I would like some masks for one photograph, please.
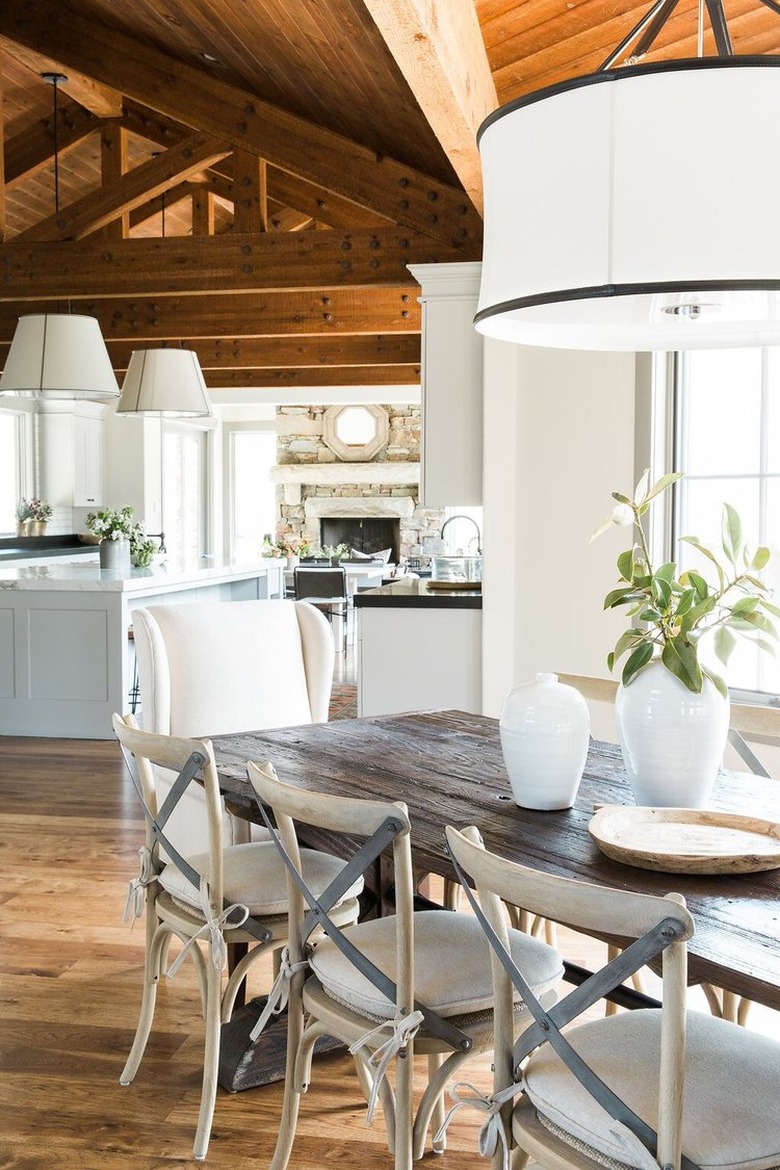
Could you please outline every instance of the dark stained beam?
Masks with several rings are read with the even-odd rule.
[[[308,337],[202,338],[188,337],[187,346],[196,350],[203,369],[276,369],[363,366],[378,364],[389,366],[400,365],[420,366],[421,345],[419,333],[380,335],[343,335]],[[131,342],[108,341],[108,349],[114,369],[126,369],[134,346]]]
[[[18,239],[0,246],[0,302],[104,296],[161,296],[172,293],[196,294],[301,289],[417,285],[405,266],[410,263],[436,263],[479,257],[452,249],[405,229],[385,228],[369,232],[273,232],[260,235],[223,234],[213,237],[124,240],[108,246],[102,241],[24,243]]]
[[[154,299],[85,299],[75,304],[75,311],[97,316],[105,339],[158,344],[194,338],[287,337],[358,334],[420,333],[421,313],[415,290],[408,288],[379,288],[371,290],[355,289],[293,293],[231,294],[215,297],[162,296]],[[16,302],[0,303],[0,342],[10,343],[19,315],[28,312],[67,312],[69,303],[67,299],[53,299],[25,306]]]
[[[208,388],[249,388],[349,386],[420,385],[420,364],[413,366],[397,365],[393,366],[337,367],[326,368],[237,370],[229,369],[204,371],[204,378]]]

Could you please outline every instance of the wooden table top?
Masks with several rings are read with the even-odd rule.
[[[272,761],[282,781],[330,793],[404,801],[410,810],[414,863],[423,871],[453,876],[444,847],[444,826],[477,824],[489,850],[552,873],[645,893],[682,892],[696,921],[696,934],[688,945],[691,976],[780,1009],[780,870],[730,876],[698,876],[658,873],[624,865],[604,857],[587,831],[595,803],[633,804],[617,745],[593,741],[575,806],[568,810],[540,813],[515,806],[502,758],[497,720],[455,711],[437,711],[365,718],[213,738],[221,785],[232,810],[256,820],[245,772],[245,761]],[[713,795],[712,806],[780,822],[780,783],[741,773],[722,772]]]

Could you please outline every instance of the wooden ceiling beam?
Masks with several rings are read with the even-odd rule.
[[[107,247],[105,241],[23,243],[19,238],[0,246],[0,301],[10,301],[107,296],[160,296],[173,293],[226,295],[230,292],[386,286],[417,286],[406,264],[448,262],[465,258],[463,254],[405,229],[384,228],[370,232],[274,232],[261,235],[221,234],[213,237],[124,240]]]
[[[437,137],[473,204],[481,213],[483,208],[482,174],[476,134],[481,122],[499,105],[476,12],[472,3],[442,3],[438,0],[363,0],[434,133]]]
[[[74,307],[75,311],[96,316],[105,339],[158,345],[192,338],[295,337],[301,340],[311,335],[420,333],[421,312],[416,293],[411,289],[397,287],[290,293],[232,294],[212,297],[162,296],[158,298],[114,298],[81,300]],[[68,312],[68,300],[64,296],[22,306],[17,302],[0,303],[0,342],[10,343],[21,312]]]
[[[33,49],[45,44],[66,69],[76,69],[184,123],[257,154],[273,164],[456,249],[466,249],[481,241],[482,220],[465,193],[389,158],[380,156],[340,135],[265,102],[256,95],[222,81],[169,56],[147,42],[140,42],[115,29],[107,29],[73,9],[64,10],[58,0],[37,0],[27,5],[0,5],[0,34]]]
[[[220,369],[273,369],[366,366],[375,364],[420,366],[421,341],[419,332],[396,334],[319,336],[315,337],[187,338],[187,346],[196,350],[203,370]],[[126,369],[134,346],[132,342],[108,340],[107,346],[114,370]]]
[[[67,92],[73,100],[99,118],[120,116],[122,110],[122,94],[110,85],[97,82],[90,76],[71,67],[66,69],[59,61],[39,51],[40,45],[33,46],[21,44],[14,39],[0,38],[0,46],[11,56],[34,73],[39,75],[45,72],[58,72],[66,75],[68,81],[61,83],[67,86]]]
[[[6,141],[4,146],[6,181],[9,187],[23,179],[29,178],[51,163],[54,153],[53,116],[40,120],[23,132]],[[60,97],[58,105],[58,148],[61,157],[95,130],[100,129],[104,121],[76,103]]]
[[[352,228],[380,226],[394,222],[391,218],[380,214],[277,167],[267,164],[268,196],[279,203],[307,214],[310,218],[334,228]],[[132,99],[126,99],[124,105],[123,124],[127,130],[164,146],[169,146],[187,136],[191,130],[177,120],[167,117]],[[224,185],[217,193],[233,202],[232,186],[233,176],[232,158],[228,157],[210,168],[210,176],[217,175]]]
[[[174,184],[196,173],[229,153],[229,147],[207,134],[197,134],[133,169],[112,183],[103,186],[36,224],[16,237],[16,242],[80,240],[124,214],[128,213]]]
[[[209,370],[204,372],[204,379],[209,389],[295,387],[414,385],[420,385],[420,365],[416,365],[333,367],[316,369],[308,368],[295,369],[291,368],[246,370],[240,369]]]

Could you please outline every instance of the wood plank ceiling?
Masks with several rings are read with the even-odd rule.
[[[20,313],[74,310],[98,316],[120,380],[133,348],[182,344],[197,350],[209,386],[238,387],[412,384],[419,380],[420,308],[407,264],[480,259],[481,197],[475,129],[495,105],[565,78],[595,70],[648,7],[628,0],[244,0],[5,0],[0,5],[0,80],[4,132],[3,175],[0,171],[0,366]],[[757,0],[731,0],[727,14],[736,53],[780,52],[780,18]],[[681,0],[651,56],[695,56],[697,4]],[[53,89],[40,76],[47,70],[67,75],[57,91],[57,202],[55,196]]]

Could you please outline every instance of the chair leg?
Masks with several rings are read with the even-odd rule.
[[[215,969],[209,955],[208,968],[203,1079],[201,1099],[193,1151],[196,1161],[205,1159],[208,1148],[216,1099],[221,1029],[221,972]]]
[[[396,1082],[395,1103],[395,1135],[394,1170],[412,1170],[413,1160],[413,1086],[414,1064],[413,1046],[411,1042],[405,1050],[398,1055],[395,1062],[395,1078]]]
[[[269,1170],[286,1170],[290,1159],[296,1131],[301,1092],[296,1079],[296,1065],[304,1033],[304,1017],[302,1000],[303,972],[299,971],[292,975],[287,1013],[287,1045],[283,1104],[276,1146]]]
[[[120,1077],[120,1085],[127,1086],[132,1082],[139,1068],[150,1034],[155,1011],[157,990],[161,969],[161,957],[169,940],[169,933],[159,927],[148,932],[144,968],[142,1001],[135,1036],[125,1065]]]

